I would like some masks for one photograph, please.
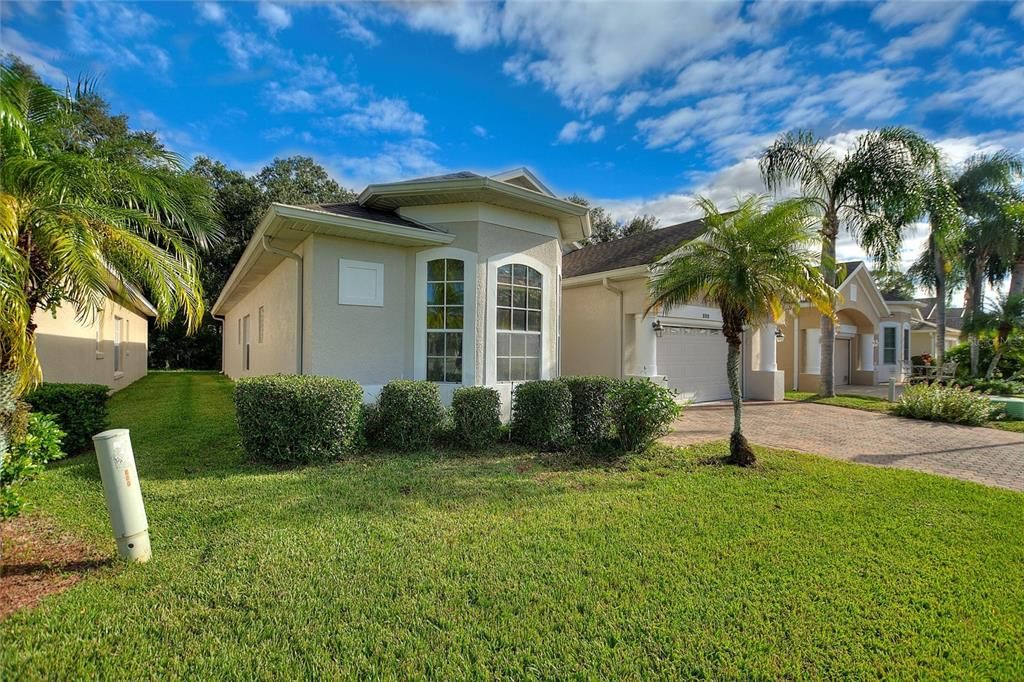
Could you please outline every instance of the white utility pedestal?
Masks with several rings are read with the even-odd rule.
[[[106,502],[118,550],[120,556],[131,561],[146,562],[151,558],[151,551],[147,520],[128,429],[112,429],[93,436]]]

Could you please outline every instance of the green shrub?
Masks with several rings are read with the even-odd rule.
[[[1012,377],[1019,373],[1024,372],[1024,334],[1013,334],[1003,347],[1003,353],[996,370],[996,375],[1000,377]],[[962,378],[968,378],[970,371],[970,342],[963,342],[946,351],[944,355],[946,361],[958,361],[957,375]],[[979,360],[978,367],[980,372],[984,373],[993,359],[994,351],[992,340],[983,338],[979,340]]]
[[[442,425],[445,414],[437,384],[427,381],[393,380],[383,387],[377,401],[376,416],[378,422],[376,442],[382,446],[400,450],[409,450],[429,446]]]
[[[893,413],[905,417],[970,425],[983,425],[1000,411],[985,395],[955,385],[927,384],[914,384],[906,387],[900,399],[893,407]]]
[[[959,386],[977,391],[995,395],[1010,396],[1024,394],[1024,382],[1016,380],[998,379],[986,379],[978,377],[973,379],[967,378],[957,379],[954,383]]]
[[[238,426],[243,447],[249,459],[285,463],[305,463],[326,460],[356,451],[363,446],[362,419],[362,388],[354,381],[314,376],[275,375],[240,379],[235,385],[234,396]]]
[[[64,453],[60,447],[64,435],[53,416],[35,412],[28,415],[26,430],[14,440],[9,450],[4,454],[0,474],[0,519],[14,518],[27,506],[20,492],[21,486],[37,477],[47,462],[63,457]]]
[[[34,411],[53,415],[56,422],[65,435],[62,448],[69,454],[76,454],[92,447],[92,436],[107,429],[107,401],[109,393],[108,387],[97,384],[44,383],[25,396],[24,400],[29,403]]]
[[[569,389],[571,395],[573,434],[576,445],[586,448],[591,448],[607,441],[612,437],[613,428],[609,403],[609,394],[616,382],[613,378],[601,376],[570,376],[557,379]]]
[[[468,448],[477,449],[484,448],[496,442],[499,436],[501,427],[500,414],[500,397],[496,389],[484,387],[462,387],[455,390],[452,400],[451,415],[453,436],[456,443]]]
[[[555,380],[525,382],[516,386],[513,393],[512,414],[510,427],[513,440],[524,445],[544,450],[565,450],[573,445],[572,397],[568,387],[562,382]]]
[[[628,452],[640,452],[645,450],[659,438],[669,432],[671,423],[682,413],[682,406],[675,401],[674,392],[647,379],[634,378],[617,381],[609,395],[612,418],[621,448]]]

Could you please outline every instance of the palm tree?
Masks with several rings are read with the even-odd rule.
[[[180,158],[164,149],[153,137],[89,138],[79,104],[93,95],[90,83],[81,83],[75,92],[60,93],[42,83],[21,65],[0,63],[0,349],[0,457],[4,447],[6,416],[13,412],[15,397],[39,380],[40,371],[35,352],[33,315],[69,302],[84,320],[94,315],[106,297],[115,296],[128,285],[147,291],[158,312],[158,323],[166,323],[180,311],[193,329],[203,317],[203,296],[198,274],[198,252],[219,236],[219,227],[206,181],[184,173]]]
[[[1014,253],[1014,261],[1011,267],[1010,294],[1024,294],[1024,200],[1007,207],[1007,214],[1014,227],[1015,244]]]
[[[1014,220],[1006,209],[1020,200],[1019,184],[1024,173],[1024,162],[1020,157],[1006,152],[971,157],[952,183],[963,218],[965,232],[962,251],[966,272],[965,311],[968,318],[982,313],[985,276],[999,274],[989,279],[997,279],[1006,272],[993,273],[993,269],[1000,270],[996,263],[1011,263],[1017,243]],[[977,376],[979,350],[976,335],[971,335],[971,376]]]
[[[886,128],[862,134],[852,149],[842,155],[824,140],[807,131],[800,131],[784,134],[765,150],[760,161],[761,174],[767,187],[777,193],[798,183],[800,194],[816,206],[821,216],[821,262],[825,283],[834,289],[837,283],[835,260],[837,239],[841,225],[845,225],[876,251],[869,251],[883,267],[890,266],[898,254],[898,236],[903,227],[922,214],[925,194],[919,169],[923,165],[921,137],[905,128]],[[821,316],[821,395],[834,396],[834,354],[835,326],[831,316]]]
[[[718,306],[722,314],[724,335],[728,343],[727,372],[734,411],[734,425],[730,440],[730,462],[742,466],[754,465],[755,456],[742,433],[742,402],[739,383],[742,335],[745,326],[780,318],[787,307],[796,307],[806,299],[825,314],[831,314],[835,289],[826,283],[818,264],[818,237],[813,228],[810,202],[800,199],[785,201],[770,207],[766,196],[752,196],[738,201],[735,211],[724,214],[707,198],[698,199],[697,204],[704,214],[705,233],[689,242],[655,266],[650,285],[650,310],[659,307],[683,305],[701,298]]]
[[[965,318],[962,333],[975,338],[983,336],[991,336],[993,343],[994,355],[985,374],[985,379],[991,379],[1003,354],[1004,345],[1012,333],[1024,329],[1024,294],[1010,294],[999,298],[992,307],[992,311],[981,311],[972,314]]]

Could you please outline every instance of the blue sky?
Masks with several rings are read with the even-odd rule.
[[[893,124],[911,125],[940,142],[953,164],[980,150],[1024,149],[1024,2],[750,3],[378,3],[272,2],[22,3],[3,0],[2,43],[57,85],[80,74],[99,77],[102,93],[138,127],[156,130],[169,147],[188,157],[203,153],[251,173],[278,155],[311,154],[348,186],[462,169],[488,172],[527,164],[560,193],[577,192],[603,203],[617,215],[652,212],[666,224],[691,216],[696,192],[727,201],[738,193],[760,190],[756,153],[780,131],[806,126],[844,146],[862,129]],[[858,255],[848,237],[840,245],[841,257]],[[919,245],[919,233],[908,240],[908,257]]]

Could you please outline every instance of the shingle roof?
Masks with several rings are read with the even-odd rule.
[[[346,203],[310,204],[302,207],[334,214],[389,224],[433,231],[433,228],[406,219],[394,212],[375,209],[366,207],[354,202]]]
[[[447,180],[465,179],[482,178],[482,175],[469,171],[459,171],[446,174],[422,177],[399,181],[386,184],[405,184],[440,181]]]
[[[699,236],[704,230],[704,222],[698,219],[607,242],[589,245],[563,256],[563,276],[567,278],[641,265],[650,265],[685,242]]]

